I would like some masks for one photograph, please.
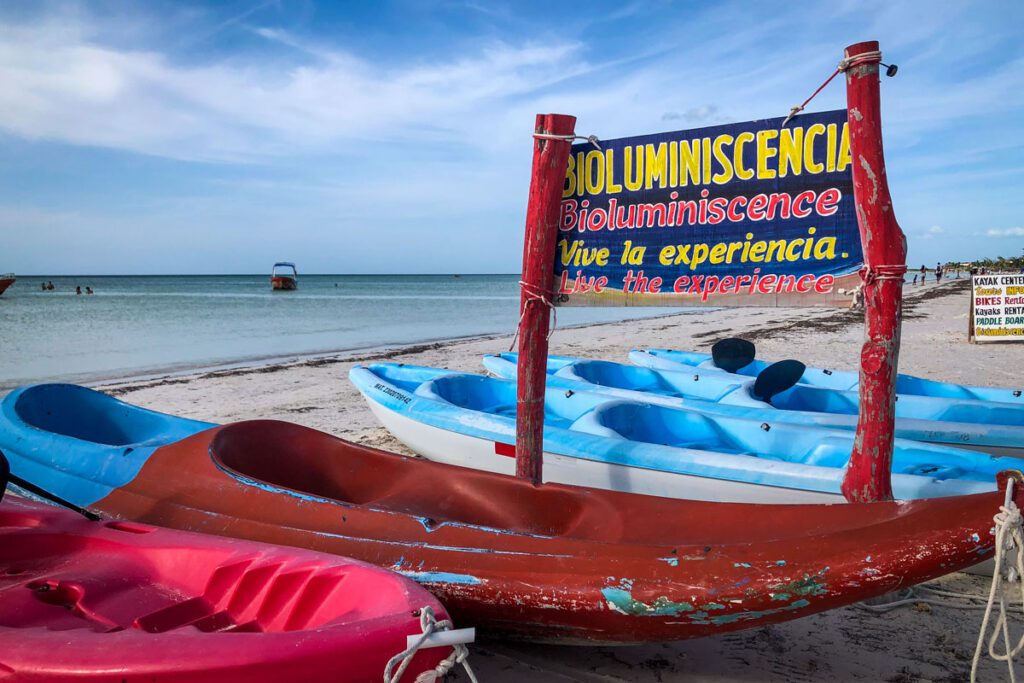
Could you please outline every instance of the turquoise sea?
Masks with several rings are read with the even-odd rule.
[[[141,376],[317,354],[409,344],[448,338],[512,332],[518,320],[518,275],[301,275],[297,292],[271,292],[268,275],[243,276],[22,276],[0,299],[0,389],[37,381],[67,380],[85,382],[128,376]],[[658,315],[681,309],[570,308],[558,310],[558,327]],[[75,286],[92,287],[94,295],[75,295]],[[40,283],[53,280],[55,291],[41,291]]]

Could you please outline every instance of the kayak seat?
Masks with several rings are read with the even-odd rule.
[[[496,404],[483,410],[484,412],[507,417],[516,418],[516,408],[515,404]]]
[[[614,516],[613,511],[595,510],[582,498],[565,491],[536,489],[526,486],[537,502],[529,506],[521,505],[524,489],[512,478],[496,478],[489,472],[460,469],[460,477],[450,477],[451,466],[432,463],[430,468],[409,468],[405,457],[354,444],[299,425],[267,420],[234,423],[219,430],[210,447],[210,456],[221,469],[243,480],[257,480],[258,485],[284,489],[303,496],[401,512],[418,517],[425,526],[436,527],[449,522],[510,529],[541,535],[559,536],[580,524],[583,517],[605,514],[610,521]]]
[[[153,571],[150,565],[166,567],[167,557],[161,557],[163,547],[154,552],[143,551],[129,557],[121,556],[116,571],[88,570],[62,567],[25,585],[23,615],[17,624],[0,622],[1,627],[22,626],[29,613],[50,631],[90,630],[101,634],[135,628],[155,635],[189,627],[204,632],[278,632],[320,627],[332,613],[321,609],[326,599],[338,604],[345,601],[342,585],[352,592],[351,583],[362,581],[359,568],[347,571],[326,563],[317,564],[307,561],[286,561],[256,553],[241,556],[220,551],[189,549],[189,565],[150,583],[143,580]],[[95,540],[57,534],[39,534],[15,550],[8,560],[44,564],[65,553],[97,552],[101,557],[119,548],[109,540]],[[173,582],[191,576],[192,593],[183,593]]]
[[[829,389],[797,385],[787,391],[781,393],[774,398],[773,407],[786,410],[819,412],[837,414],[855,415],[858,411],[858,403],[855,396],[847,393]]]
[[[604,403],[593,411],[593,419],[602,426],[615,432],[624,439],[650,444],[734,454],[749,450],[733,439],[716,425],[714,421],[703,415],[650,404],[625,401]]]
[[[459,407],[486,412],[490,412],[497,407],[511,407],[513,416],[517,400],[515,382],[496,382],[487,377],[467,374],[452,374],[438,377],[421,385],[416,391],[417,395],[445,401]]]
[[[640,391],[662,395],[675,395],[676,391],[656,373],[646,368],[634,367],[606,361],[582,360],[554,374],[579,379],[599,386]]]
[[[510,419],[516,419],[517,394],[515,382],[468,374],[452,374],[438,377],[419,386],[415,391],[416,395],[431,400],[450,404],[458,408]],[[545,401],[545,422],[551,426],[568,427],[575,415],[562,414],[570,407],[560,404],[557,399]]]
[[[933,464],[916,464],[905,468],[900,468],[894,467],[894,471],[903,474],[926,476],[941,480],[948,479],[955,479],[964,477],[968,472],[960,468]]]
[[[128,404],[96,391],[81,386],[69,384],[43,384],[29,387],[18,397],[14,407],[16,414],[25,424],[36,429],[84,441],[113,446],[124,446],[144,443],[166,435],[169,427],[169,417]]]

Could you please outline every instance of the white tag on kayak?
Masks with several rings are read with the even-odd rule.
[[[427,648],[473,643],[475,640],[475,628],[464,628],[459,629],[436,632],[428,636],[420,646],[420,649]],[[418,641],[421,636],[415,635],[409,635],[407,638],[407,648],[411,647]]]

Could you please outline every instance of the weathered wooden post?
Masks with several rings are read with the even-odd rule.
[[[544,403],[551,299],[553,287],[554,263],[560,205],[576,121],[574,116],[556,114],[538,115],[536,120],[532,169],[526,223],[521,290],[517,392],[516,477],[529,479],[536,485],[542,482]]]
[[[865,314],[865,341],[862,348],[859,390],[860,408],[854,448],[842,486],[843,494],[849,502],[892,500],[891,467],[894,433],[895,384],[900,342],[903,276],[906,271],[906,240],[894,216],[888,187],[883,151],[880,106],[879,67],[881,56],[876,40],[849,45],[845,51],[849,126],[855,205],[866,265],[862,271]]]

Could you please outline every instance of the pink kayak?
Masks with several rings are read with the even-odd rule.
[[[409,579],[356,560],[304,550],[171,530],[124,521],[90,521],[70,511],[8,496],[0,505],[0,681],[82,681],[151,682],[380,681],[390,658],[406,649],[407,636],[422,634],[421,614],[426,607],[441,621],[449,617],[438,601]],[[453,652],[451,646],[418,650],[401,678],[411,682]]]

